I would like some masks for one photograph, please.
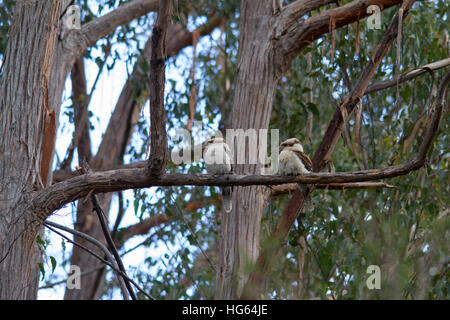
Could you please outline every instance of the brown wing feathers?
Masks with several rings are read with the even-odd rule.
[[[304,165],[305,167],[308,171],[312,171],[312,162],[310,158],[305,153],[298,151],[293,151],[300,159]]]

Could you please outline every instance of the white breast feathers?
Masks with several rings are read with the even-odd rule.
[[[232,168],[231,167],[231,161],[230,152],[227,145],[224,143],[210,143],[206,148],[204,155],[205,165],[208,173],[213,174],[223,174],[230,173]]]

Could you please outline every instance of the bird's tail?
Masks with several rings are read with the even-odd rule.
[[[312,201],[310,189],[312,188],[309,185],[299,184],[298,185],[303,194],[305,201],[305,209],[309,211],[315,210],[314,209],[314,205]]]
[[[231,212],[232,208],[232,187],[223,187],[222,189],[223,207],[225,212],[227,213]]]

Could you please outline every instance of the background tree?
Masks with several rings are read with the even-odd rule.
[[[53,244],[43,233],[43,222],[65,205],[76,201],[74,246],[69,259],[63,255],[56,261],[68,271],[68,263],[78,265],[83,272],[81,290],[66,289],[64,299],[93,299],[111,296],[119,286],[98,258],[106,258],[105,253],[86,239],[86,234],[107,244],[90,196],[98,194],[99,207],[116,218],[110,221],[111,235],[123,256],[136,253],[126,245],[132,238],[143,237],[141,245],[151,253],[163,242],[168,252],[162,257],[149,256],[141,268],[128,269],[126,274],[155,299],[186,298],[389,298],[446,298],[448,278],[448,121],[440,121],[441,115],[447,120],[446,67],[450,64],[447,26],[448,10],[444,1],[339,1],[313,0],[284,2],[281,8],[273,1],[177,1],[169,15],[157,1],[74,1],[81,9],[82,29],[67,29],[63,16],[72,1],[49,1],[3,1],[0,10],[0,51],[2,62],[0,83],[1,169],[0,236],[0,298],[21,299],[37,297],[39,272],[45,271],[41,250]],[[318,173],[328,165],[331,173],[313,174],[295,181],[314,183],[315,210],[304,213],[302,195],[285,178],[258,175],[261,167],[253,165],[237,166],[235,175],[226,181],[203,175],[203,163],[198,161],[177,166],[167,161],[165,172],[148,171],[147,149],[150,145],[150,159],[164,155],[156,143],[165,130],[156,130],[154,117],[150,128],[144,111],[150,94],[152,117],[164,109],[167,119],[166,128],[169,135],[179,128],[189,128],[198,142],[206,137],[193,123],[198,120],[209,130],[279,128],[281,140],[294,136],[303,141]],[[99,77],[125,58],[131,68],[97,150],[91,137],[97,129],[91,116],[96,107],[90,103]],[[232,214],[221,215],[220,196],[214,185],[235,185]],[[167,55],[167,69],[177,68],[179,81],[167,76],[165,100],[161,94],[162,72],[156,72],[157,53]],[[74,133],[64,159],[54,159],[55,142],[68,125]],[[381,267],[382,291],[366,289],[367,267],[374,264]],[[366,23],[367,5],[376,4],[382,9],[382,29],[368,29]],[[88,88],[86,62],[97,63],[97,79]],[[159,42],[150,40],[154,22],[166,36]],[[70,74],[71,92],[70,103],[63,104],[63,91]],[[86,160],[92,172],[80,174],[74,169]],[[138,223],[120,226],[125,216],[134,213]],[[391,177],[385,184],[365,181]],[[117,212],[110,212],[113,199],[117,199]],[[135,189],[132,198],[122,191],[127,189]],[[58,280],[46,275],[47,286]],[[169,150],[180,146],[169,139]],[[125,46],[128,56],[118,51]],[[149,298],[138,291],[138,298]]]

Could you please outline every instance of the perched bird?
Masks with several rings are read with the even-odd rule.
[[[216,138],[206,141],[202,146],[206,169],[209,174],[218,175],[228,174],[232,173],[232,164],[231,151],[223,138]],[[232,187],[221,187],[222,191],[222,194],[224,211],[228,213],[232,211]]]
[[[280,145],[279,164],[279,173],[282,175],[292,175],[296,176],[298,175],[310,173],[312,170],[312,162],[310,158],[304,153],[302,144],[297,138],[292,138],[285,141]],[[310,187],[307,185],[298,184],[299,188],[303,193],[305,198],[306,206],[308,210],[312,210],[313,208],[312,202],[310,194]]]

